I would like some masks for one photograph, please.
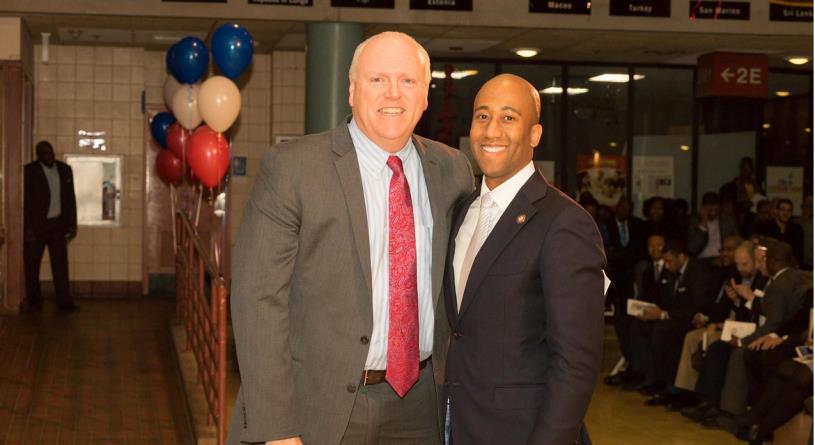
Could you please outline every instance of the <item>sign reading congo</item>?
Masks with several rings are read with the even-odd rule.
[[[714,52],[700,56],[698,60],[696,92],[697,97],[716,96],[766,98],[768,89],[767,77],[768,73],[768,56],[763,54],[729,53]]]

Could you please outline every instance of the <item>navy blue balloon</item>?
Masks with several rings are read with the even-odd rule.
[[[171,59],[176,56],[174,56],[174,52],[176,49],[177,44],[173,44],[168,50],[166,54],[166,61],[165,59],[166,65],[166,69],[170,72],[171,72],[170,67],[171,63]]]
[[[175,78],[181,83],[191,84],[197,82],[205,73],[208,67],[209,59],[208,51],[204,42],[195,37],[186,37],[173,45],[168,53],[167,61],[170,71]]]
[[[173,115],[167,112],[160,112],[153,117],[150,123],[150,127],[152,136],[159,144],[163,148],[167,148],[167,133],[169,128],[176,120]]]
[[[230,79],[234,79],[240,75],[251,62],[253,54],[253,40],[251,35],[244,27],[234,23],[229,23],[221,26],[216,30],[211,39],[212,51],[215,63],[223,74]]]

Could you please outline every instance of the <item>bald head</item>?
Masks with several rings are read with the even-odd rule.
[[[395,48],[400,47],[415,55],[424,68],[425,75],[423,79],[428,86],[431,80],[430,61],[428,53],[416,40],[407,34],[399,32],[387,31],[372,36],[362,42],[356,47],[349,70],[349,81],[355,81],[358,75],[358,67],[361,59],[366,54],[366,49],[383,46],[391,48]]]
[[[529,99],[528,106],[531,111],[530,115],[535,117],[536,122],[540,121],[541,104],[539,91],[534,86],[522,77],[509,73],[495,76],[484,84],[479,91],[479,94],[486,89],[490,89],[495,88],[507,92],[513,92],[521,97],[525,96]]]

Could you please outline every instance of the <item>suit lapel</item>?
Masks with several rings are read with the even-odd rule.
[[[442,195],[442,181],[440,169],[438,163],[426,146],[414,137],[413,142],[420,159],[431,209],[433,222],[432,239],[431,279],[433,306],[435,309],[442,283],[444,268],[444,261],[446,253],[444,247],[444,238],[449,235],[446,225],[446,214],[443,213],[439,202]]]
[[[457,204],[454,213],[454,217],[450,233],[450,238],[448,244],[448,252],[445,263],[445,277],[446,284],[445,301],[448,320],[451,325],[455,325],[455,321],[457,312],[456,303],[456,291],[455,274],[453,266],[453,262],[456,249],[456,244],[455,240],[471,204],[480,195],[480,185],[478,185],[472,193],[466,198]]]
[[[477,254],[472,267],[462,299],[462,303],[458,316],[459,322],[474,300],[478,289],[495,261],[514,237],[534,217],[538,210],[534,203],[545,196],[548,186],[544,178],[536,171],[524,185],[504,212]]]
[[[347,126],[343,122],[332,133],[332,149],[340,157],[334,162],[344,194],[353,233],[356,248],[367,291],[367,298],[363,304],[372,312],[372,280],[370,250],[366,211],[361,175],[357,156]]]

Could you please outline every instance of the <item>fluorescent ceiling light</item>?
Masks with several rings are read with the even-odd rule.
[[[512,50],[515,54],[521,57],[528,58],[536,56],[539,52],[539,49],[535,48],[517,48]]]
[[[780,90],[775,92],[778,97],[788,97],[790,94],[790,92],[785,90]]]
[[[790,64],[797,65],[803,65],[809,63],[810,59],[810,58],[802,56],[791,56],[786,58],[786,59]]]
[[[550,95],[562,94],[563,92],[562,87],[557,87],[551,86],[553,87],[548,87],[539,91],[540,93]],[[574,95],[585,94],[590,90],[587,88],[568,87],[567,90],[567,95]]]
[[[594,76],[588,79],[589,81],[596,82],[623,83],[629,82],[629,74],[620,74],[606,73],[600,75]],[[640,80],[645,78],[645,76],[640,74],[636,74],[633,76],[634,80]]]
[[[478,74],[478,70],[474,70],[459,70],[451,72],[450,77],[456,80],[471,76]],[[443,71],[438,70],[434,70],[431,74],[431,78],[441,79],[445,79],[447,74]]]

